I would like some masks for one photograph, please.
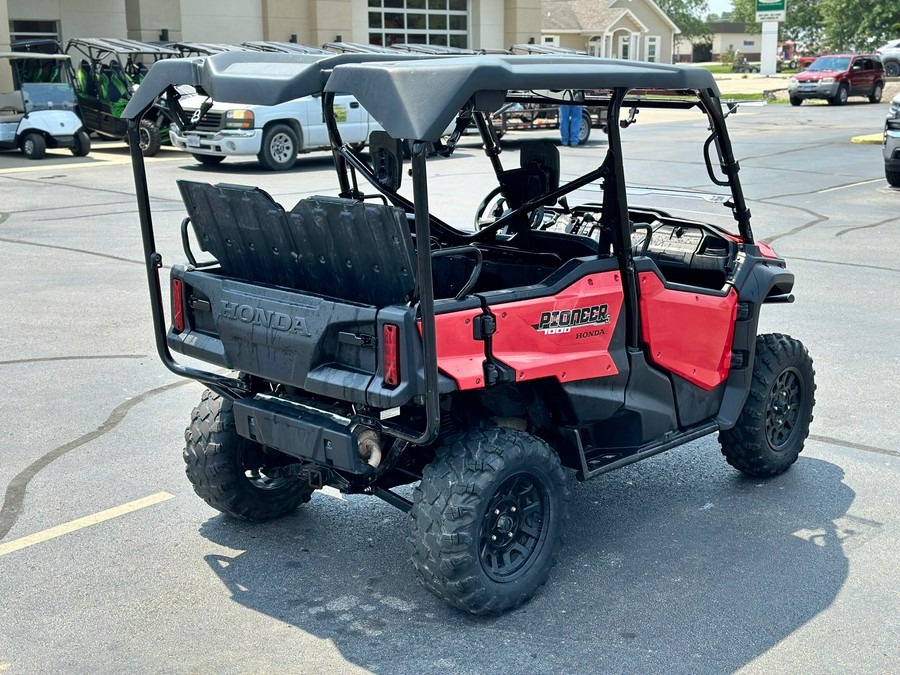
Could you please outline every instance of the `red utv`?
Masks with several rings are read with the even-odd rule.
[[[408,512],[408,553],[423,585],[455,607],[478,614],[497,614],[522,604],[546,581],[558,552],[570,497],[569,474],[582,481],[715,433],[727,461],[746,475],[765,478],[783,473],[799,458],[811,421],[815,387],[812,361],[801,342],[781,333],[757,334],[761,310],[790,303],[794,277],[773,249],[755,240],[716,84],[706,69],[566,56],[411,57],[349,53],[313,62],[298,57],[225,53],[200,62],[172,61],[157,63],[124,113],[136,140],[141,115],[162,92],[177,116],[177,83],[200,87],[214,99],[269,105],[320,92],[337,170],[337,193],[282,205],[258,187],[179,180],[187,215],[182,228],[185,262],[173,266],[165,294],[172,306],[166,322],[143,157],[131,144],[158,351],[167,368],[209,387],[188,421],[184,454],[187,474],[197,493],[213,507],[234,517],[260,521],[292,512],[322,486],[376,496]],[[641,107],[702,110],[710,128],[697,147],[716,195],[688,193],[714,206],[734,224],[730,230],[637,203],[626,182],[622,135]],[[580,90],[613,121],[593,168],[578,174],[560,169],[566,158],[551,141],[524,142],[514,163],[504,162],[489,115],[510,100],[547,105],[571,89]],[[478,207],[443,220],[429,210],[430,163],[427,150],[456,118],[479,128],[487,166],[498,184]],[[343,143],[332,110],[336,92],[352,94],[385,129],[372,135],[368,158]],[[412,141],[412,190],[402,193],[403,143]],[[172,351],[211,365],[204,370],[175,361]]]

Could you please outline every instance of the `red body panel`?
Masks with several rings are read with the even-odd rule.
[[[621,311],[623,296],[622,286],[618,272],[608,272],[584,277],[555,296],[494,305],[490,307],[497,320],[497,331],[493,338],[493,356],[516,370],[517,382],[546,377],[555,377],[561,381],[573,381],[596,377],[615,375],[618,371],[609,353],[610,342]]]
[[[479,308],[435,316],[436,343],[438,366],[441,371],[455,380],[460,390],[476,389],[483,386],[485,351],[485,342],[474,339],[473,326],[474,318],[482,314],[482,310]]]
[[[648,344],[652,360],[658,365],[707,390],[711,390],[727,378],[731,360],[731,353],[737,305],[737,292],[733,289],[724,297],[667,289],[656,273],[640,273],[640,308],[643,337]]]

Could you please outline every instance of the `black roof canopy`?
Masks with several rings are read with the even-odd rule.
[[[153,65],[123,112],[122,117],[128,120],[137,117],[171,86],[188,85],[198,88],[215,101],[261,105],[273,105],[322,92],[331,70],[338,65],[350,62],[413,60],[432,57],[398,54],[351,53],[323,56],[316,54],[292,54],[272,52],[228,51],[206,57],[181,58],[161,60]]]
[[[436,141],[468,100],[474,96],[478,107],[480,97],[484,102],[484,111],[494,111],[508,91],[610,90],[616,88],[677,91],[706,89],[718,97],[718,90],[710,72],[700,68],[578,56],[465,56],[406,62],[354,63],[335,66],[324,91],[349,93],[354,96],[392,137]]]

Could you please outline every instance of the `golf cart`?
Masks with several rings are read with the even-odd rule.
[[[76,156],[88,156],[91,147],[90,140],[76,112],[75,96],[67,67],[69,58],[65,55],[21,51],[23,52],[0,52],[0,67],[7,67],[1,62],[9,62],[13,77],[13,91],[0,93],[0,150],[19,149],[30,159],[43,158],[47,148],[67,148]]]
[[[209,387],[190,416],[184,452],[187,476],[200,498],[235,519],[262,520],[291,513],[322,487],[376,496],[408,513],[408,553],[423,585],[453,606],[477,614],[497,614],[521,605],[547,580],[558,553],[571,492],[567,476],[588,479],[715,433],[729,464],[756,479],[782,474],[797,460],[810,426],[815,388],[812,361],[800,341],[779,333],[757,335],[761,310],[791,302],[794,276],[771,247],[755,241],[716,83],[706,69],[585,57],[482,56],[452,58],[350,54],[314,61],[250,61],[235,69],[237,54],[222,54],[201,62],[173,61],[157,63],[124,113],[132,139],[157,96],[187,82],[217,99],[269,105],[319,92],[330,133],[337,176],[337,196],[311,196],[283,207],[260,187],[178,180],[187,215],[181,226],[184,262],[174,264],[164,294],[143,157],[131,149],[157,350],[166,368]],[[541,139],[523,143],[513,164],[505,163],[488,116],[509,96],[552,89],[583,90],[610,118],[608,144],[596,147],[596,164]],[[437,140],[454,118],[474,121],[484,144],[484,163],[498,185],[477,205],[465,208],[466,193],[439,194],[444,159],[429,160],[426,144]],[[637,109],[696,113],[697,161],[650,174],[661,139],[638,130],[623,144]],[[332,112],[336,94],[352,94],[382,126],[364,157],[343,141]],[[627,158],[644,141],[651,162],[639,157],[633,174],[668,181],[708,179],[713,195],[675,185],[667,190],[626,185]],[[728,228],[639,202],[657,196],[686,198],[689,214],[706,204]],[[402,190],[404,140],[413,140],[411,189]],[[164,295],[172,306],[167,322]]]
[[[124,139],[126,134],[126,122],[120,118],[123,110],[152,64],[161,59],[180,56],[178,52],[172,49],[131,40],[108,38],[71,39],[66,46],[66,53],[79,62],[75,66],[75,82],[79,111],[87,131],[109,138]],[[158,152],[162,143],[168,140],[168,122],[160,106],[147,111],[140,124],[139,146],[145,156],[154,156]]]

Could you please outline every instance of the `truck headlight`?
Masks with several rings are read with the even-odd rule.
[[[832,84],[836,81],[834,77],[825,77],[818,81],[822,84]]]
[[[241,109],[227,111],[225,115],[225,129],[252,129],[254,125],[254,114],[251,110]]]

